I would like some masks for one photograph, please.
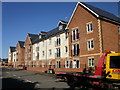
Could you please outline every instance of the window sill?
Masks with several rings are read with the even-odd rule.
[[[96,66],[87,66],[90,67],[94,68]]]
[[[88,51],[93,51],[94,49],[95,48],[91,49],[88,49]]]
[[[60,45],[55,45],[55,47],[62,46]]]
[[[92,31],[90,31],[88,32],[87,30],[87,34],[93,33],[93,29]]]
[[[77,57],[81,55],[79,55],[72,55],[72,57]]]
[[[72,42],[79,41],[81,39],[75,39],[77,40],[72,40]]]

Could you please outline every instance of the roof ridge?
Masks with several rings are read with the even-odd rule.
[[[17,41],[20,42],[26,42],[24,41]]]
[[[102,9],[89,4],[87,4],[83,2],[80,3],[82,3],[86,5],[87,5],[91,6],[95,8],[103,11],[111,14],[117,17],[116,15],[112,13]]]
[[[37,34],[27,33],[29,34],[27,35],[39,35]]]
[[[117,22],[120,22],[120,18],[116,16],[115,14],[111,13],[112,12],[107,11],[94,6],[83,2],[79,2],[80,5],[81,5],[88,10],[88,9],[91,9],[89,11],[91,10],[91,13],[95,14],[96,15],[96,14],[100,16],[97,16],[97,17],[103,17]],[[86,5],[84,6],[84,5]],[[87,9],[87,8],[89,8]],[[83,4],[83,5],[82,4]]]

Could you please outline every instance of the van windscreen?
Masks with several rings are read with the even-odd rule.
[[[113,68],[120,69],[120,56],[110,56],[110,68]]]

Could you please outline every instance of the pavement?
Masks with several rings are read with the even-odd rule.
[[[50,90],[66,90],[70,89],[68,85],[66,84],[68,83],[62,82],[56,82],[56,78],[55,75],[51,74],[47,74],[45,73],[32,71],[24,70],[20,70],[12,68],[8,68],[0,67],[0,82],[2,79],[2,90],[9,89],[29,89],[40,90],[44,89],[43,90],[45,89]]]

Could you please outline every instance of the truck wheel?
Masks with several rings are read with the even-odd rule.
[[[70,87],[72,89],[76,88],[75,87],[75,83],[74,78],[70,78],[68,79],[67,77],[67,83]]]

